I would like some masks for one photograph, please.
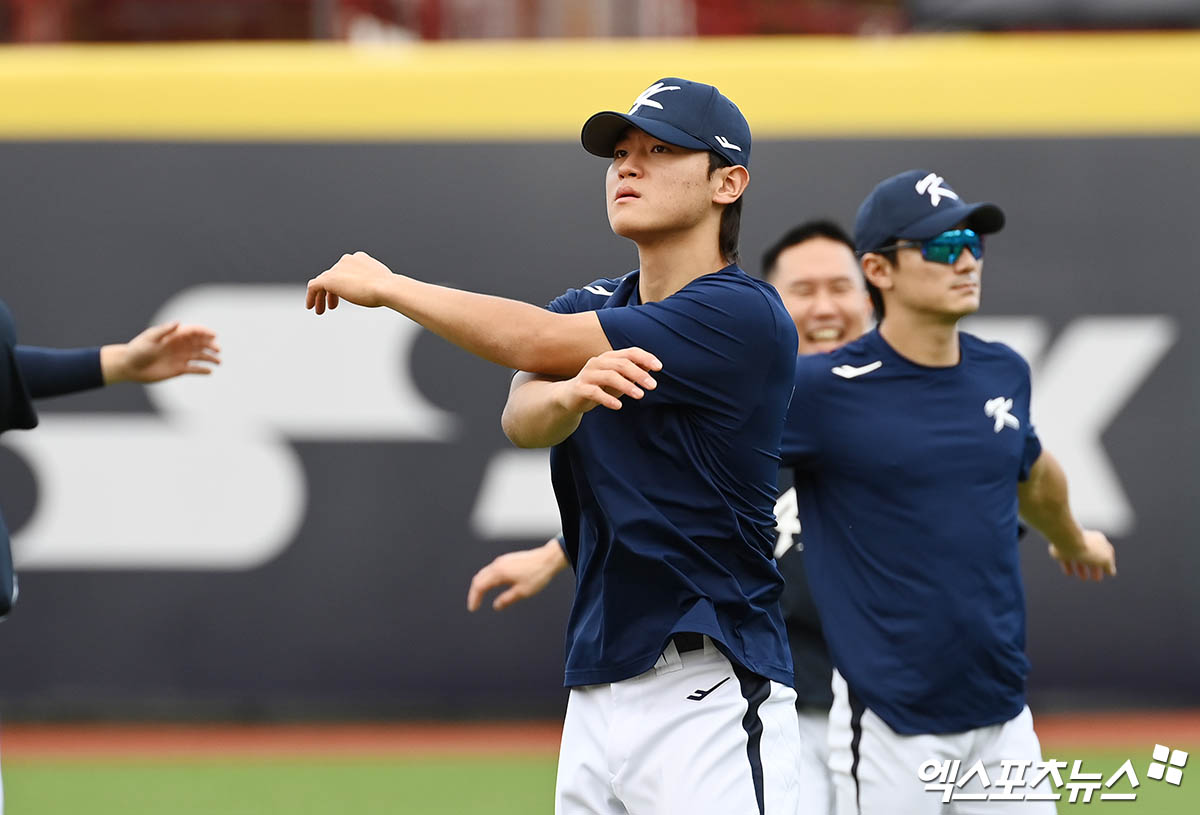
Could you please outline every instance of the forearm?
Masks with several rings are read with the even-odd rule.
[[[1047,451],[1043,452],[1031,471],[1029,479],[1018,487],[1020,513],[1026,521],[1044,535],[1049,542],[1064,553],[1078,551],[1084,548],[1083,531],[1071,512],[1067,479],[1061,465]]]
[[[487,360],[513,369],[557,376],[574,376],[588,359],[611,348],[594,314],[559,314],[522,302],[425,283],[400,275],[393,275],[382,284],[382,304],[406,316],[455,345]]]
[[[563,406],[557,397],[557,390],[562,384],[557,381],[534,377],[525,373],[519,373],[515,379],[502,415],[501,423],[505,434],[515,446],[526,448],[538,448],[554,446],[569,437],[579,425],[583,413],[570,410]]]
[[[26,387],[33,398],[47,398],[100,387],[106,383],[101,362],[101,352],[98,348],[57,349],[17,345],[14,350],[17,364]]]

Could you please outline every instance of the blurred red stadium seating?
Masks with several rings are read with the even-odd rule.
[[[425,39],[476,37],[715,35],[790,33],[855,33],[897,30],[903,26],[902,0],[644,0],[634,3],[617,0],[0,0],[0,28],[6,40],[18,42],[91,41],[168,41],[226,39],[304,39],[348,36],[355,20],[370,20],[372,24]]]

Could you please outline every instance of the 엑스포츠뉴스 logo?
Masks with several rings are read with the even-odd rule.
[[[1136,801],[1142,784],[1132,759],[1127,759],[1112,773],[1085,770],[1083,760],[1065,761],[1053,759],[1041,760],[1004,758],[999,761],[999,766],[979,760],[970,765],[964,760],[930,759],[921,764],[917,772],[926,792],[940,792],[943,805],[957,801],[1031,801],[1060,802],[1071,805],[1086,805],[1094,802]],[[1149,779],[1180,787],[1188,757],[1187,752],[1156,743],[1152,753],[1152,760],[1145,774]]]

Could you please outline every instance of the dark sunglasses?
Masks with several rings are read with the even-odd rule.
[[[902,241],[873,251],[882,252],[903,248],[919,248],[924,259],[933,262],[947,264],[954,264],[964,249],[968,249],[975,259],[982,259],[984,252],[983,237],[971,229],[956,229],[944,232],[932,238],[922,241]]]

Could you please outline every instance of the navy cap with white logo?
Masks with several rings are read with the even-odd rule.
[[[581,136],[583,145],[589,153],[611,159],[616,144],[624,131],[633,126],[664,142],[689,149],[715,152],[734,165],[749,166],[751,139],[749,126],[739,109],[713,86],[673,77],[658,80],[638,96],[628,113],[609,111],[594,114],[584,124]]]
[[[921,169],[907,171],[880,182],[861,204],[856,216],[854,240],[860,255],[884,247],[894,240],[928,240],[963,223],[980,234],[996,233],[1004,227],[1005,217],[1001,209],[992,203],[966,203],[937,173]]]

